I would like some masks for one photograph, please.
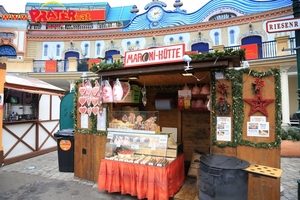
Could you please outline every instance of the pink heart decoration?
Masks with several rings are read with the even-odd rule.
[[[98,93],[100,89],[101,88],[96,86],[92,88],[92,92],[93,96],[97,96]]]
[[[99,97],[92,97],[92,102],[93,106],[96,106],[99,102]]]
[[[99,111],[99,107],[97,106],[96,106],[92,108],[92,111],[94,115],[97,115]]]
[[[85,96],[81,96],[81,98],[80,96],[78,100],[79,102],[82,106],[86,103],[86,99],[87,100]]]
[[[86,94],[89,95],[91,94],[92,88],[91,86],[87,85],[86,88]]]
[[[86,97],[86,102],[88,106],[90,106],[92,101],[92,98],[90,97]]]
[[[84,94],[86,91],[86,87],[79,87],[79,92],[81,95],[85,95]]]
[[[86,106],[81,106],[80,108],[79,106],[79,111],[81,114],[85,114],[87,110]]]
[[[95,86],[98,87],[100,87],[100,85],[97,79],[95,82]]]
[[[88,107],[87,112],[89,116],[91,115],[92,111],[92,107]]]

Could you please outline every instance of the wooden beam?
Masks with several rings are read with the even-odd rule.
[[[2,63],[1,61],[0,66],[0,98],[1,96],[0,103],[0,136],[0,168],[3,162],[4,158],[4,156],[2,143],[2,135],[3,117],[4,99],[4,85],[6,78],[6,63]]]

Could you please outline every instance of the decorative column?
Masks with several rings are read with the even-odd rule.
[[[290,122],[290,111],[289,106],[290,108],[289,101],[289,91],[288,76],[287,72],[288,72],[289,67],[282,67],[281,70],[281,83],[282,101],[282,126],[289,126]]]
[[[74,92],[75,85],[75,81],[73,80],[68,80],[68,81],[70,84],[70,90],[69,88],[70,92],[72,92],[72,89]]]
[[[73,72],[77,71],[78,63],[77,62],[77,58],[75,57],[69,57],[68,60],[69,62],[67,71],[69,72]]]
[[[214,51],[215,50],[216,52],[216,50],[222,52],[224,51],[224,47],[226,46],[223,45],[217,45],[219,46],[214,46],[212,47]]]
[[[277,56],[281,56],[290,55],[290,52],[288,51],[282,51],[282,49],[288,47],[289,45],[288,43],[289,39],[289,35],[285,36],[276,37],[275,39],[277,46]]]
[[[300,47],[300,30],[295,30],[296,48],[297,67],[297,71],[298,85],[298,111],[296,113],[298,119],[300,119],[300,52],[300,48],[297,47]],[[299,18],[300,16],[300,4],[299,0],[293,0],[293,13],[295,18]],[[299,122],[298,128],[300,128],[300,124]]]

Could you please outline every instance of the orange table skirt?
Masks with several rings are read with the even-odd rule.
[[[98,190],[106,190],[110,193],[117,192],[121,192],[121,194],[129,194],[132,196],[137,196],[138,199],[161,200],[167,200],[175,195],[175,193],[179,191],[184,182],[185,177],[184,172],[184,155],[182,154],[173,161],[166,167],[149,166],[147,165],[129,163],[102,159],[99,172],[98,183]]]

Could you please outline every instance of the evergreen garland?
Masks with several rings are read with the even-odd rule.
[[[78,97],[78,86],[82,81],[82,79],[77,79],[79,80],[75,81],[74,94],[74,116],[73,114],[74,120],[74,126],[75,132],[79,132],[85,134],[92,134],[102,136],[106,136],[107,134],[107,130],[103,131],[98,131],[97,128],[97,116],[93,114],[90,115],[89,118],[91,122],[91,125],[89,129],[82,129],[77,127],[77,123]],[[106,118],[107,116],[106,123],[106,127],[108,127],[109,123],[109,117],[108,119],[109,113],[109,106],[106,105]],[[95,85],[95,80],[90,80],[91,82],[92,87],[96,86]],[[104,104],[103,106],[105,107]],[[86,79],[85,81],[87,81]]]
[[[232,100],[233,104],[232,108],[233,124],[233,131],[232,141],[228,142],[218,142],[216,139],[216,128],[217,118],[214,106],[212,110],[212,144],[221,147],[235,147],[238,145],[249,146],[257,148],[275,148],[280,146],[281,140],[281,83],[280,70],[275,68],[270,69],[266,71],[262,72],[247,68],[244,68],[239,70],[229,69],[221,69],[212,70],[212,105],[216,104],[216,85],[215,72],[222,72],[226,78],[232,81]],[[268,143],[264,142],[260,142],[256,143],[248,140],[244,140],[243,137],[244,110],[243,91],[243,74],[247,74],[255,77],[260,78],[268,76],[274,76],[275,80],[275,118],[275,141]]]

